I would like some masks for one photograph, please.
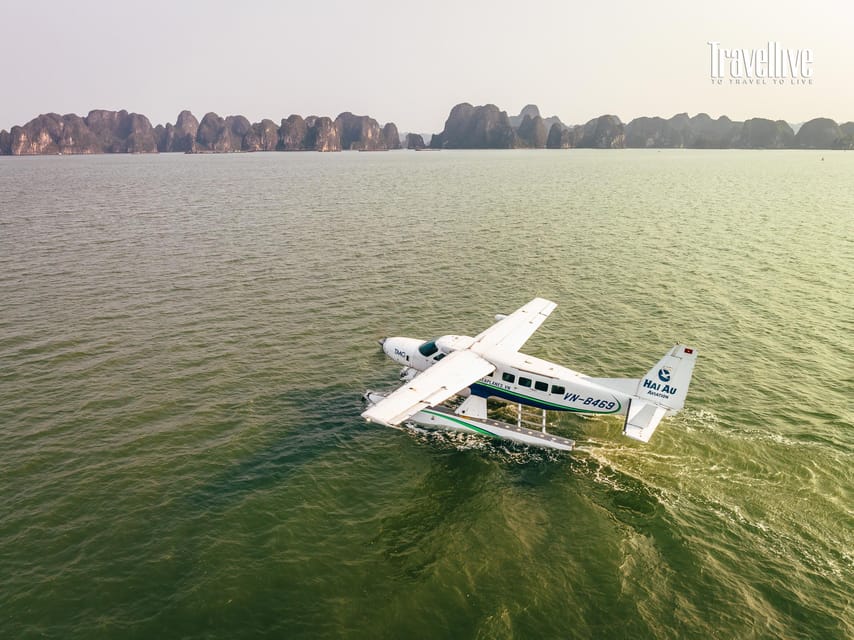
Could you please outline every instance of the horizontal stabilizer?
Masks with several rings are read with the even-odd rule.
[[[629,437],[645,443],[649,441],[661,420],[667,412],[666,408],[635,398],[631,402],[624,427],[623,434]]]

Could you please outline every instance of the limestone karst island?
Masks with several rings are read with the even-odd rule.
[[[854,122],[837,123],[825,117],[794,125],[781,121],[755,117],[741,122],[723,116],[713,119],[703,112],[692,117],[682,113],[667,119],[660,117],[638,117],[625,124],[616,115],[602,115],[583,124],[567,125],[556,116],[543,118],[535,105],[528,105],[515,117],[491,104],[479,106],[463,103],[453,106],[441,132],[431,135],[408,133],[402,138],[395,123],[380,124],[373,118],[345,112],[335,117],[290,115],[278,124],[268,118],[255,123],[240,115],[223,118],[211,111],[199,121],[190,111],[181,111],[175,122],[153,126],[146,116],[125,111],[94,110],[84,117],[73,114],[42,114],[25,124],[0,131],[0,155],[34,155],[167,152],[210,153],[273,151],[379,151],[401,149],[561,149],[584,148],[609,149],[631,148],[764,149],[854,149]]]

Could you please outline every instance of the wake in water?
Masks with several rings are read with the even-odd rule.
[[[516,464],[524,464],[546,462],[560,462],[573,454],[569,452],[531,447],[504,440],[493,440],[474,434],[468,434],[464,432],[427,429],[411,423],[406,423],[404,431],[420,443],[429,445],[441,449],[461,451],[476,451],[485,455],[491,459]]]

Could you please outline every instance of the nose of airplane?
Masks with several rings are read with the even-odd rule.
[[[382,347],[383,347],[387,339],[388,338],[381,338],[378,342],[378,344]]]

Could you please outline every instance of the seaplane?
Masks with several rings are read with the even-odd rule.
[[[674,414],[683,409],[697,356],[696,349],[680,344],[675,345],[641,378],[596,378],[518,351],[558,305],[544,298],[535,298],[511,314],[495,316],[495,323],[476,336],[445,335],[431,341],[405,337],[391,337],[380,340],[381,349],[393,361],[403,367],[400,375],[403,384],[389,393],[367,391],[363,396],[369,407],[360,415],[369,422],[399,428],[407,422],[430,428],[454,430],[551,449],[572,450],[575,441],[546,432],[546,411],[625,416],[622,432],[627,437],[647,443],[664,417]],[[515,404],[518,410],[516,424],[488,418],[487,398]],[[542,427],[534,430],[522,424],[523,405],[542,410]],[[454,408],[446,405],[455,395],[465,399]]]

